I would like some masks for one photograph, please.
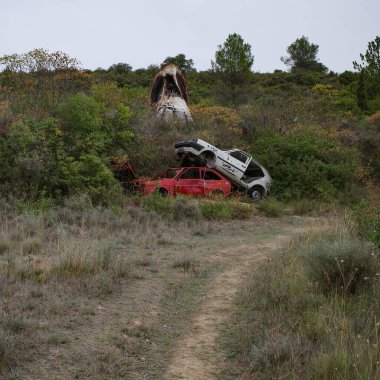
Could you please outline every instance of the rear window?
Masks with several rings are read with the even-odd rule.
[[[198,168],[196,169],[188,169],[181,177],[181,179],[200,179],[200,172]]]
[[[159,177],[161,178],[173,178],[179,173],[180,169],[176,169],[178,170],[169,170],[164,174]]]
[[[221,177],[214,172],[209,170],[206,170],[204,179],[207,180],[221,180]]]

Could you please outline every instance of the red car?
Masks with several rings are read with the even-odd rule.
[[[178,194],[198,196],[206,196],[211,193],[218,194],[222,194],[226,196],[231,193],[231,183],[220,174],[211,168],[203,167],[183,167],[181,168],[170,168],[156,179],[139,182],[143,187],[144,194],[149,194],[156,191],[165,196]]]

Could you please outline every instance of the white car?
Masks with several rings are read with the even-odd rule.
[[[189,161],[200,161],[208,167],[212,168],[218,171],[230,180],[236,186],[245,190],[254,200],[258,200],[268,193],[272,180],[267,170],[258,162],[245,152],[237,149],[223,150],[219,149],[205,141],[200,139],[193,139],[195,140],[183,141],[175,144],[175,150],[177,154],[184,162]]]

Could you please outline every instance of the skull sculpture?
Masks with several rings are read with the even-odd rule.
[[[181,71],[173,64],[168,64],[163,66],[156,76],[153,83],[150,95],[150,103],[155,108],[157,117],[169,120],[174,116],[185,121],[193,121],[187,104],[188,98],[186,82],[185,78]]]

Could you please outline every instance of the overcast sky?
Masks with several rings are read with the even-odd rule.
[[[80,60],[83,68],[94,69],[98,67],[107,68],[113,63],[124,62],[130,64],[135,69],[153,64],[160,64],[166,57],[184,53],[187,58],[192,58],[198,70],[209,69],[218,45],[224,42],[229,33],[239,33],[251,46],[255,59],[253,71],[271,72],[275,69],[286,69],[279,57],[286,55],[286,47],[304,34],[311,43],[319,44],[319,60],[332,71],[352,70],[352,60],[358,60],[360,52],[365,52],[368,42],[380,34],[380,0],[164,0],[0,0],[0,55],[26,52],[36,48],[45,48],[51,51],[63,51]]]

